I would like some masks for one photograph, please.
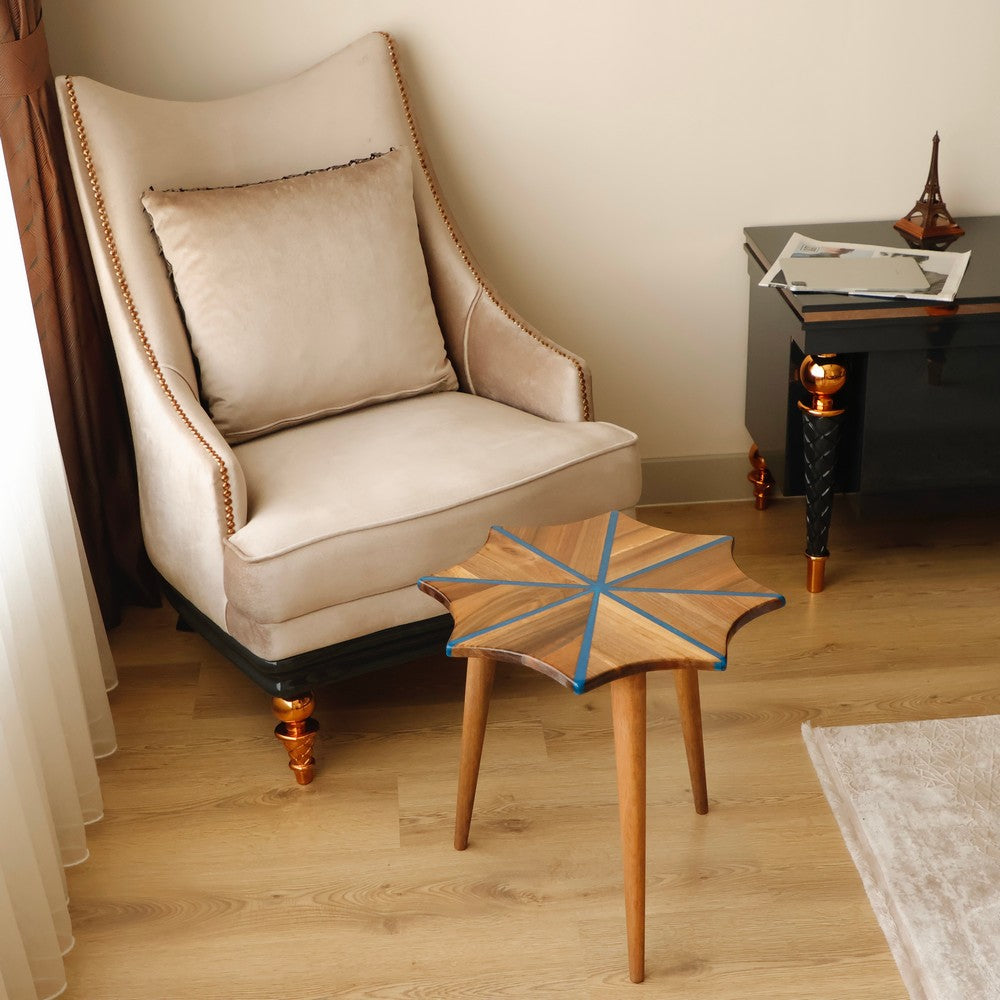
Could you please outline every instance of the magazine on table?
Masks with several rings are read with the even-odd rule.
[[[779,287],[798,293],[838,293],[886,298],[907,298],[951,303],[955,298],[970,257],[970,252],[931,251],[817,240],[795,232],[788,241],[778,258],[758,284],[762,287]]]

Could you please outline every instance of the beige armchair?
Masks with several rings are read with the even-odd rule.
[[[296,777],[303,784],[313,777],[311,691],[319,685],[442,649],[451,621],[416,585],[417,578],[463,560],[482,544],[492,523],[563,523],[636,503],[641,481],[635,436],[619,427],[594,421],[589,372],[583,361],[544,338],[503,304],[487,284],[447,212],[417,130],[391,39],[373,33],[291,80],[231,99],[187,103],[143,98],[79,77],[56,81],[73,169],[124,384],[136,450],[144,541],[178,614],[271,695]]]

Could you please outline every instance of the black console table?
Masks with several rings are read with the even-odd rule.
[[[748,228],[745,233],[750,281],[747,378],[746,425],[753,439],[750,476],[759,508],[766,506],[769,488],[776,481],[786,495],[807,495],[807,589],[822,591],[834,492],[872,494],[995,486],[1000,485],[1000,216],[960,220],[967,233],[949,249],[973,252],[955,302],[948,307],[921,301],[824,294],[798,294],[757,285],[795,231],[818,240],[906,247],[890,221]]]

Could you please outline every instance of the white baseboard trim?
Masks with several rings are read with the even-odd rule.
[[[746,499],[753,499],[752,488],[746,478],[750,468],[746,453],[647,460],[642,463],[643,489],[637,505],[688,503]]]

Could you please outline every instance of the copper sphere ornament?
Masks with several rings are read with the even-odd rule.
[[[845,411],[836,408],[834,397],[846,382],[847,372],[843,365],[836,361],[834,355],[807,355],[800,364],[799,375],[800,383],[811,395],[810,405],[799,402],[799,408],[816,416],[837,416]]]

